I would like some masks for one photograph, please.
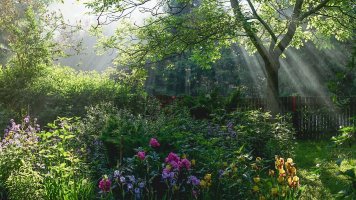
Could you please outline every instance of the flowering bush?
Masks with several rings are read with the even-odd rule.
[[[36,122],[36,118],[32,122],[29,116],[26,116],[21,124],[16,124],[13,119],[5,130],[4,137],[0,143],[0,187],[1,191],[4,200],[7,196],[13,199],[77,199],[81,198],[88,199],[93,198],[90,181],[87,181],[86,167],[80,156],[81,152],[77,148],[78,146],[75,126],[71,119],[66,118],[62,118],[53,124],[49,124],[50,131],[40,131],[39,126]]]
[[[293,158],[288,158],[286,162],[283,157],[275,156],[275,169],[276,170],[269,169],[267,173],[263,169],[262,159],[258,157],[255,162],[252,166],[255,176],[253,180],[254,185],[252,187],[252,191],[257,198],[262,199],[271,199],[275,198],[284,199],[297,199],[300,197],[303,187],[300,187],[300,182],[297,172],[295,164],[292,159]],[[264,178],[260,178],[261,176],[265,176],[265,174],[268,174],[268,177]],[[278,172],[276,175],[275,170]]]
[[[143,151],[142,149],[138,149],[137,155],[131,158],[125,158],[119,169],[115,170],[111,176],[104,176],[99,183],[99,187],[103,197],[107,198],[107,195],[112,195],[116,198],[128,199],[132,198],[139,199],[157,199],[166,198],[170,199],[175,198],[185,198],[192,199],[198,197],[203,186],[210,184],[211,186],[211,174],[201,181],[196,175],[193,175],[195,162],[188,159],[186,155],[182,154],[181,156],[171,151],[162,162],[162,161],[154,148],[148,151]],[[149,146],[154,147],[159,147],[158,139],[152,138],[149,142]],[[112,179],[112,185],[110,189],[113,194],[109,194],[107,189],[111,184]]]

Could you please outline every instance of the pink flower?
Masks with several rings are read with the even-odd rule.
[[[183,158],[179,164],[179,167],[182,168],[187,168],[185,169],[189,170],[191,166],[191,163],[188,159],[184,158],[184,160]]]
[[[100,190],[104,192],[108,192],[110,191],[111,183],[110,179],[108,179],[108,178],[106,175],[100,180],[99,185]]]
[[[172,162],[173,161],[177,163],[181,160],[180,159],[175,153],[171,152],[170,152],[168,156],[165,158],[165,162],[168,163]]]
[[[170,166],[174,169],[179,169],[180,165],[180,161],[181,163],[180,159],[175,153],[172,152],[165,158],[165,162],[169,164],[170,164]]]
[[[143,151],[139,151],[137,154],[137,155],[140,160],[144,160],[145,158],[145,152]]]
[[[149,144],[151,147],[155,148],[160,146],[160,143],[156,140],[158,139],[152,138],[151,137]]]

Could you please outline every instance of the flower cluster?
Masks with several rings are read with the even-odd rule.
[[[288,158],[286,163],[284,160],[284,159],[278,156],[276,156],[275,159],[275,168],[278,170],[279,174],[278,179],[277,177],[278,182],[282,184],[283,183],[285,179],[283,178],[287,177],[287,179],[289,187],[294,188],[300,187],[299,186],[299,178],[300,177],[296,176],[296,171],[295,162],[294,164],[292,158]],[[286,171],[284,168],[285,165]]]
[[[144,151],[140,151],[137,153],[137,157],[141,160],[144,160],[146,155]]]
[[[128,192],[133,193],[136,199],[140,199],[144,190],[146,184],[144,183],[146,182],[140,179],[136,179],[134,175],[128,175],[124,176],[119,170],[115,170],[114,173],[114,177],[115,183],[119,186],[126,192]]]
[[[4,135],[2,140],[0,142],[0,151],[4,150],[5,149],[9,146],[21,147],[30,146],[38,142],[38,137],[36,133],[40,131],[40,127],[37,123],[36,124],[37,120],[35,117],[34,122],[34,126],[32,127],[30,123],[30,119],[28,115],[24,120],[24,124],[16,124],[14,120],[12,118],[10,121],[8,125],[4,131]]]
[[[200,181],[200,186],[203,188],[207,188],[211,186],[212,184],[211,174],[207,174],[203,177],[205,178]]]
[[[188,177],[188,181],[186,182],[189,184],[193,184],[191,185],[196,186],[200,185],[200,183],[201,181],[195,176],[192,175]]]
[[[114,182],[112,188],[117,188],[121,191],[122,199],[132,198],[139,199],[149,197],[152,195],[172,195],[184,195],[187,191],[191,191],[191,195],[197,199],[201,188],[211,187],[211,174],[206,174],[203,180],[201,180],[192,174],[192,168],[196,163],[195,159],[189,160],[185,154],[180,156],[174,152],[170,152],[165,158],[161,164],[158,154],[154,151],[161,145],[156,138],[151,138],[148,145],[153,148],[153,151],[145,151],[140,148],[134,158],[125,159],[127,163],[123,164],[121,169],[114,171],[113,178]],[[99,182],[99,188],[104,194],[110,191],[110,187],[106,187],[108,184],[109,178],[105,177]],[[131,173],[128,176],[123,174],[127,172]]]
[[[189,170],[191,166],[191,162],[186,158],[181,159],[178,155],[172,152],[165,158],[165,160],[166,164],[170,165],[165,169],[172,170],[170,169],[177,170],[185,169]]]
[[[151,147],[156,148],[160,147],[160,143],[156,140],[158,139],[152,138],[151,137],[149,144]]]
[[[102,192],[106,193],[110,191],[111,189],[111,182],[107,175],[104,175],[102,179],[100,180],[99,184],[99,188]]]

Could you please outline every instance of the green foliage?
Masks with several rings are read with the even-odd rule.
[[[265,113],[257,110],[253,111],[249,111],[241,112],[237,111],[224,115],[215,115],[214,121],[223,125],[220,127],[228,132],[235,133],[237,138],[236,142],[240,145],[245,145],[245,149],[252,151],[252,155],[268,158],[272,157],[275,155],[283,155],[290,156],[293,154],[294,142],[294,132],[292,127],[283,116],[276,116],[274,119],[269,112]]]
[[[340,134],[337,136],[333,136],[331,139],[337,147],[338,146],[347,145],[347,144],[350,146],[356,142],[356,137],[355,132],[356,134],[356,127],[354,126],[345,126],[340,129]]]
[[[142,66],[148,62],[162,60],[176,54],[188,53],[190,58],[204,68],[209,67],[221,57],[221,48],[228,46],[232,43],[236,42],[243,45],[251,52],[255,52],[260,46],[259,54],[263,52],[262,48],[267,51],[270,44],[275,53],[281,50],[276,46],[284,38],[292,37],[287,44],[298,48],[303,45],[305,41],[312,41],[322,47],[328,46],[324,42],[329,38],[334,37],[341,42],[352,38],[354,26],[352,22],[354,17],[353,7],[349,1],[334,1],[323,4],[312,1],[305,1],[301,3],[300,14],[289,12],[297,3],[297,1],[250,1],[251,4],[236,2],[237,5],[206,0],[199,2],[184,2],[180,3],[167,1],[162,2],[155,6],[168,8],[165,15],[153,15],[145,21],[144,26],[135,26],[124,22],[112,37],[103,37],[102,42],[103,48],[118,48],[118,62],[123,65]],[[132,7],[145,8],[145,5],[133,2],[118,1],[104,2],[91,1],[85,4],[96,13],[101,13],[102,17],[109,16],[114,20],[120,20],[121,17],[111,17],[125,12]],[[292,27],[296,23],[295,31],[287,34],[288,26]],[[251,15],[251,9],[256,9],[256,14]],[[135,39],[131,41],[127,35],[132,35]],[[321,35],[325,40],[320,40]],[[176,11],[181,8],[181,12]]]
[[[37,199],[39,200],[44,199],[44,194],[43,177],[39,172],[32,169],[32,164],[28,163],[23,163],[23,165],[18,169],[13,171],[6,181],[6,188],[8,189],[9,195],[9,199],[14,200],[21,200],[25,198],[30,199]]]
[[[52,130],[38,132],[39,125],[35,124],[29,123],[29,118],[26,117],[22,126],[16,124],[12,121],[3,139],[0,144],[0,166],[2,169],[0,173],[0,180],[1,192],[6,196],[12,199],[89,199],[93,197],[93,184],[88,180],[89,172],[84,160],[85,149],[81,145],[79,141],[80,135],[78,131],[78,125],[73,118],[61,118],[47,126]]]
[[[63,178],[45,177],[43,183],[43,187],[45,188],[44,199],[47,200],[86,200],[95,199],[95,184],[91,182],[87,179],[77,179]]]
[[[350,183],[346,188],[342,190],[336,195],[337,199],[344,199],[351,200],[355,198],[356,194],[356,168],[354,165],[353,168],[348,169],[344,171],[340,170],[338,175],[342,175],[345,176]],[[342,160],[338,160],[337,164],[341,169],[340,165],[341,167]]]
[[[55,120],[57,116],[83,116],[85,112],[85,107],[103,102],[111,102],[120,107],[126,107],[136,112],[143,110],[145,103],[145,93],[142,89],[141,81],[138,78],[142,76],[141,74],[127,73],[125,72],[113,74],[108,72],[103,74],[95,72],[79,72],[68,67],[52,66],[54,67],[47,67],[42,70],[43,74],[32,81],[30,85],[19,87],[12,87],[15,85],[20,84],[22,79],[17,78],[18,72],[22,73],[22,69],[18,71],[14,68],[9,68],[0,72],[0,83],[4,89],[0,90],[0,94],[4,94],[1,100],[5,108],[16,113],[18,118],[28,112],[35,116],[39,117],[45,123]],[[135,79],[136,83],[129,81],[134,81]]]
[[[133,149],[138,146],[142,146],[148,140],[147,131],[147,121],[140,116],[141,115],[136,116],[126,110],[121,110],[115,115],[109,116],[101,132],[101,139],[106,147],[108,154],[110,163],[113,164],[119,159],[122,159],[122,155],[131,155],[134,153]]]
[[[341,69],[335,70],[335,77],[331,80],[328,83],[328,88],[331,93],[331,96],[334,103],[338,106],[342,108],[349,103],[350,103],[350,96],[353,96],[356,92],[356,85],[355,81],[356,73],[356,45],[352,45],[350,51],[352,51],[350,59],[344,69]]]

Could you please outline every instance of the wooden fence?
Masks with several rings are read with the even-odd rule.
[[[338,135],[338,129],[342,126],[346,126],[355,125],[355,120],[351,118],[356,115],[356,98],[354,97],[349,98],[349,102],[341,108],[337,108],[330,100],[329,97],[297,97],[294,96],[290,97],[281,97],[280,100],[281,113],[291,115],[291,119],[294,127],[297,133],[297,138],[308,139],[316,139],[329,138],[334,135]],[[259,109],[266,110],[266,99],[256,98],[245,98],[239,100],[237,108],[241,110]]]
[[[341,108],[338,108],[331,102],[330,97],[303,97],[292,96],[288,97],[280,97],[280,103],[281,113],[284,114],[290,115],[292,123],[297,133],[297,138],[304,139],[327,139],[334,135],[337,135],[340,127],[345,126],[355,125],[355,119],[350,119],[354,116],[356,116],[356,97],[350,97],[348,103]],[[244,98],[238,100],[236,109],[243,110],[248,110],[261,109],[266,111],[266,99],[262,98]],[[160,101],[162,106],[167,105],[180,98],[180,97],[160,95],[155,97]]]

